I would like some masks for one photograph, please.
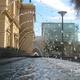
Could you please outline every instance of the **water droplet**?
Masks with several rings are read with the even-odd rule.
[[[76,48],[73,49],[76,51]]]
[[[58,41],[57,38],[56,41]]]
[[[63,49],[66,50],[66,48]]]
[[[61,25],[59,24],[58,24],[59,26]]]
[[[69,45],[71,45],[71,42],[68,42]]]
[[[64,44],[62,41],[61,44]]]
[[[77,59],[77,56],[75,56],[74,59]]]
[[[63,31],[60,32],[63,33]]]
[[[56,48],[57,50],[59,49],[57,48]]]
[[[54,42],[53,43],[54,45]]]
[[[66,36],[68,37],[70,35],[67,34]]]

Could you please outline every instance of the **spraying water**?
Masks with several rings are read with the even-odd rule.
[[[1,11],[0,16],[6,9],[7,8],[11,5],[16,1],[18,0],[14,0],[9,4]]]

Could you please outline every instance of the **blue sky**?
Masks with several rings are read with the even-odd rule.
[[[61,22],[61,17],[59,13],[58,15],[58,11],[67,11],[67,15],[66,13],[64,17],[64,22],[71,22],[69,23],[73,22],[78,25],[79,23],[79,21],[76,17],[76,11],[74,9],[74,4],[72,4],[71,5],[70,0],[32,0],[32,2],[30,4],[32,3],[33,4],[36,6],[36,13],[38,13],[40,14],[36,14],[36,19],[35,26],[34,30],[35,28],[35,34],[36,36],[40,36],[41,34],[41,28],[42,22]],[[29,3],[29,0],[23,0],[23,3]]]

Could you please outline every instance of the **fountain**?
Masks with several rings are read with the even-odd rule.
[[[80,78],[79,72],[80,74],[79,69],[79,64],[73,63],[66,61],[56,59],[50,58],[52,59],[48,58],[42,58],[45,56],[43,56],[43,52],[44,53],[46,57],[49,57],[51,55],[55,55],[55,58],[57,58],[57,54],[58,55],[62,54],[59,52],[59,48],[57,47],[56,47],[55,43],[59,41],[58,39],[58,35],[57,34],[53,35],[56,37],[54,37],[55,41],[52,41],[54,39],[51,37],[52,38],[48,37],[50,38],[44,36],[45,38],[45,44],[43,43],[38,43],[37,44],[35,40],[34,43],[34,44],[31,45],[30,46],[30,41],[33,41],[32,39],[34,39],[33,31],[28,31],[28,32],[24,34],[25,31],[26,32],[28,30],[33,28],[33,26],[27,26],[26,28],[21,31],[18,35],[18,36],[22,36],[20,35],[25,34],[20,38],[19,44],[20,42],[19,48],[22,49],[23,47],[25,51],[27,48],[26,49],[27,46],[29,50],[31,51],[34,50],[34,54],[34,55],[37,54],[39,56],[37,51],[38,50],[41,54],[43,57],[41,58],[36,59],[32,58],[27,58],[23,60],[20,61],[22,62],[18,62],[12,63],[10,68],[11,70],[9,74],[10,74],[9,78],[4,79],[7,80],[16,80],[31,79],[38,80],[36,79],[47,80],[53,80],[53,79],[57,80],[59,77],[59,75],[61,79],[59,80],[63,80],[70,77],[71,78],[75,77],[75,79],[77,75],[77,80],[79,76]],[[33,11],[28,11],[23,13],[22,13],[18,15],[13,19],[8,27],[10,27],[16,20],[18,18],[24,15],[26,15],[30,13],[30,14],[34,14],[34,13],[38,15],[44,20],[45,20],[43,16],[41,15],[39,14],[41,13],[36,13]],[[19,30],[20,29],[22,28],[24,24],[32,22],[34,22],[34,20],[26,20],[28,21],[23,21],[22,23],[18,25]],[[1,15],[6,9],[7,8],[11,5],[16,1],[18,0],[16,0],[12,1],[7,7],[6,6],[0,14]],[[55,29],[52,30],[50,27],[50,24],[45,25],[50,28],[50,32],[54,31],[52,32],[56,33],[57,30]],[[68,41],[67,43],[71,46],[73,40],[75,36],[72,36],[72,40]],[[45,31],[46,35],[48,36],[52,35],[46,30]],[[67,55],[67,49],[68,48],[64,47],[65,54]],[[65,36],[67,38],[69,38],[69,34],[68,33],[64,35],[62,36]],[[43,51],[40,45],[43,45],[43,49],[46,49]],[[76,52],[77,50],[75,46],[74,47],[74,51]],[[77,58],[76,54],[74,58],[77,59],[78,57]],[[56,49],[56,51],[53,51],[53,49]],[[59,42],[62,44],[65,44],[61,42]],[[64,33],[62,30],[61,33]],[[39,24],[39,21],[35,21],[38,22]],[[47,47],[45,46],[46,44],[47,46]],[[38,49],[36,50],[33,49]],[[18,65],[17,67],[15,66]],[[1,75],[4,73],[0,74]],[[51,40],[52,42],[51,44]],[[35,46],[35,43],[36,43],[36,44]],[[24,46],[26,46],[25,48]],[[38,30],[39,32],[39,29]],[[8,65],[9,67],[9,64]],[[38,76],[35,76],[36,75]]]
[[[26,37],[20,44],[20,49],[24,43],[26,46],[29,46],[25,44],[26,42],[24,42],[28,39],[26,38],[30,39],[31,36],[32,38],[33,34],[30,34],[27,36]],[[31,39],[31,40],[32,40],[33,39]],[[27,43],[28,44],[28,41]]]

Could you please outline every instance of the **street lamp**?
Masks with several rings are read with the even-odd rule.
[[[64,11],[60,11],[58,12],[62,17],[62,58],[64,54],[63,52],[64,48],[63,41],[63,29],[64,31],[63,24],[63,16],[68,12]]]

